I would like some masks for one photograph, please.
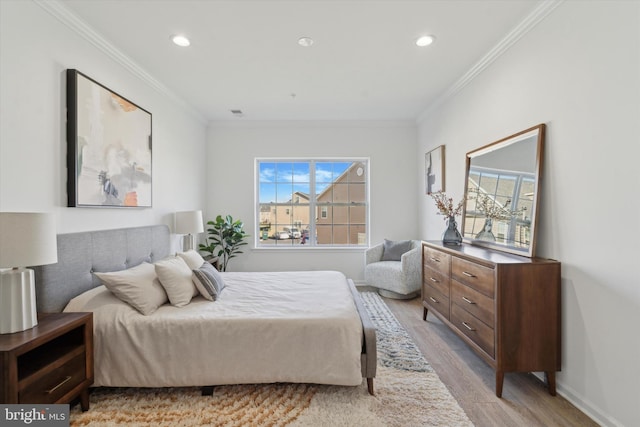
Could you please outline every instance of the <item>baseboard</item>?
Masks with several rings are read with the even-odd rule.
[[[604,427],[624,427],[623,424],[608,415],[603,413],[594,405],[590,401],[586,400],[577,393],[572,388],[564,386],[559,380],[556,384],[556,392],[568,401],[595,422]],[[544,377],[542,373],[534,372],[533,375],[543,382],[544,382]]]

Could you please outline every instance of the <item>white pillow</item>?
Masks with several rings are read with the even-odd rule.
[[[178,253],[177,255],[184,260],[191,270],[200,268],[205,261],[203,257],[195,250],[187,250],[189,251]]]
[[[199,294],[192,280],[192,271],[181,257],[172,257],[164,260],[160,261],[155,264],[155,270],[158,277],[168,296],[170,303],[178,308],[187,305],[193,297]]]
[[[157,308],[167,302],[167,293],[160,283],[156,274],[155,267],[151,264],[145,262],[135,267],[120,271],[110,272],[94,273],[113,294],[121,300],[129,304],[141,313],[145,315],[149,315],[156,311]]]

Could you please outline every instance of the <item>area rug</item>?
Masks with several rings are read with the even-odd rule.
[[[375,383],[376,396],[369,396],[365,382],[359,387],[348,387],[302,384],[281,384],[216,386],[213,396],[202,396],[200,388],[166,388],[149,389],[127,388],[100,388],[93,391],[90,397],[90,410],[82,413],[78,404],[70,410],[70,426],[223,426],[227,427],[262,426],[445,426],[472,426],[471,422],[432,369],[408,334],[381,298],[374,292],[362,292],[363,301],[377,329],[378,353],[378,368]]]

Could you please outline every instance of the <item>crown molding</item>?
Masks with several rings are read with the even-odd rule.
[[[417,117],[416,122],[419,124],[425,120],[435,109],[443,104],[459,92],[503,54],[522,37],[526,34],[561,4],[565,0],[545,0],[539,5],[517,25],[470,69],[433,102]]]
[[[58,0],[33,0],[34,3],[53,16],[69,28],[74,31],[119,64],[148,85],[160,93],[168,98],[202,123],[207,124],[206,118],[198,111],[145,70],[138,64],[93,29],[85,22],[72,12]]]

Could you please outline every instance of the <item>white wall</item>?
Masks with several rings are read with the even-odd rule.
[[[205,149],[206,126],[162,94],[134,75],[34,3],[25,1],[0,1],[0,211],[44,211],[56,213],[58,233],[163,223],[173,226],[173,211],[205,208],[205,164],[202,155]],[[153,113],[153,209],[116,209],[66,208],[66,87],[65,72],[66,68],[75,68]]]
[[[209,190],[208,195],[207,218],[212,219],[217,215],[230,215],[245,222],[245,231],[254,236],[255,201],[254,194],[254,165],[256,157],[370,157],[370,203],[371,243],[375,244],[385,239],[408,239],[417,237],[417,206],[415,196],[418,186],[414,179],[417,166],[413,160],[417,137],[415,123],[399,122],[238,122],[216,122],[208,131],[207,161]],[[250,248],[229,263],[229,270],[254,271],[310,270],[329,269],[341,271],[356,281],[363,280],[364,257],[362,249],[319,249],[311,250],[287,249],[281,250],[255,249],[251,238]]]
[[[637,172],[640,145],[640,3],[622,1],[594,2],[565,2],[460,92],[419,124],[418,156],[441,143],[446,145],[446,189],[457,197],[462,195],[464,187],[464,158],[466,152],[539,123],[548,124],[537,255],[562,260],[562,371],[558,377],[559,392],[604,425],[640,426],[640,341],[637,334],[640,321],[640,283],[637,272],[640,235],[640,179]],[[420,236],[425,239],[438,239],[444,227],[430,199],[419,192]],[[415,179],[420,180],[423,172],[419,170]]]

